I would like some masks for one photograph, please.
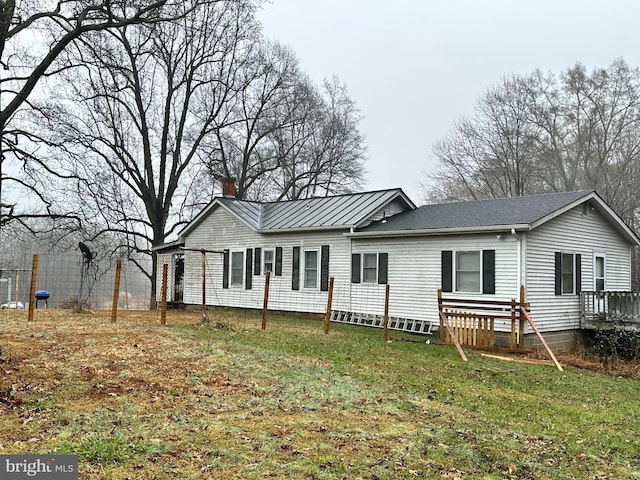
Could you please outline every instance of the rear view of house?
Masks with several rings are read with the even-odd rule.
[[[507,300],[519,297],[523,285],[533,318],[549,342],[562,351],[571,348],[580,330],[580,292],[586,290],[631,290],[632,247],[640,244],[638,237],[595,192],[585,191],[416,207],[400,188],[330,197],[267,203],[248,202],[229,197],[217,198],[182,231],[179,239],[157,250],[159,264],[170,264],[170,278],[176,278],[177,266],[184,269],[182,302],[199,305],[203,299],[207,305],[249,308],[262,308],[265,272],[271,272],[269,309],[318,313],[325,312],[329,278],[334,277],[333,309],[351,318],[361,316],[382,317],[386,286],[390,290],[389,314],[401,328],[425,332],[438,328],[437,290],[462,298]],[[509,332],[508,322],[496,322],[495,332]],[[536,342],[529,330],[525,336],[531,346]],[[175,291],[169,299],[177,299]]]

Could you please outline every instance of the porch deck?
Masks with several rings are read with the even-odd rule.
[[[609,329],[613,328],[628,329],[640,329],[640,292],[622,291],[583,291],[580,295],[580,308],[581,328],[586,329]]]

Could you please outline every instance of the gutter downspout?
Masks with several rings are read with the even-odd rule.
[[[522,276],[522,250],[521,239],[516,232],[515,228],[511,228],[511,235],[516,239],[517,243],[517,276],[519,285],[518,286],[518,290],[516,293],[516,297],[520,296],[519,295],[519,287],[524,284]]]

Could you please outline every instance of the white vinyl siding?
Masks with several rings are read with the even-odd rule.
[[[556,331],[568,329],[576,329],[580,327],[579,308],[579,294],[555,296],[555,261],[554,252],[576,253],[581,255],[581,268],[582,290],[592,289],[594,275],[593,262],[593,252],[605,253],[607,258],[607,290],[631,290],[630,268],[631,256],[631,247],[603,217],[596,210],[589,210],[585,216],[582,212],[582,206],[573,209],[533,230],[527,234],[526,249],[526,296],[531,305],[532,318],[541,331]]]
[[[583,290],[591,289],[594,281],[594,253],[606,255],[606,289],[611,290],[630,290],[631,247],[608,222],[594,210],[582,215],[580,206],[526,233],[508,234],[469,234],[377,239],[352,238],[345,236],[346,230],[327,230],[315,232],[284,232],[261,234],[254,231],[224,208],[216,207],[185,237],[185,247],[213,250],[205,254],[206,300],[208,305],[262,309],[264,298],[264,276],[254,274],[251,289],[235,288],[222,289],[223,259],[222,250],[244,252],[248,249],[262,248],[262,263],[265,257],[265,246],[282,248],[282,276],[271,275],[269,308],[273,310],[325,313],[328,292],[304,287],[305,251],[317,251],[316,272],[320,270],[320,252],[323,245],[330,245],[330,276],[334,277],[333,309],[382,315],[384,311],[385,286],[374,282],[351,283],[351,254],[388,253],[389,315],[437,322],[437,291],[441,286],[441,251],[448,250],[455,252],[495,250],[495,293],[489,297],[498,300],[518,299],[520,285],[525,283],[527,300],[531,305],[532,317],[542,332],[579,328],[579,295],[555,295],[555,252],[580,254],[582,259],[581,277]],[[185,251],[185,303],[199,305],[202,299],[202,256],[200,252]],[[293,246],[300,249],[300,290],[292,290]],[[506,322],[496,322],[496,331],[508,331],[510,327]],[[478,298],[479,294],[456,292],[457,297]]]
[[[185,247],[190,248],[202,248],[219,251],[227,249],[231,252],[244,251],[248,248],[263,248],[260,261],[264,262],[264,249],[282,248],[282,275],[275,276],[275,254],[273,271],[270,277],[268,309],[285,311],[325,313],[327,303],[327,292],[320,290],[319,275],[316,289],[304,289],[302,276],[299,291],[292,290],[292,278],[293,246],[300,247],[300,271],[303,271],[304,250],[316,250],[318,258],[318,276],[320,271],[320,254],[322,245],[330,245],[330,276],[335,278],[333,308],[339,310],[349,310],[350,256],[350,242],[344,235],[346,230],[314,232],[260,234],[252,230],[243,222],[223,208],[216,208],[185,238]],[[222,289],[223,253],[206,253],[206,305],[262,309],[264,301],[264,275],[253,275],[251,289],[237,288]],[[184,303],[198,305],[202,302],[202,257],[200,252],[185,251],[185,282]]]
[[[515,237],[507,234],[498,240],[495,234],[410,237],[383,239],[354,239],[352,250],[353,254],[374,252],[388,252],[388,283],[390,291],[389,315],[438,323],[437,292],[441,287],[441,254],[442,250],[470,251],[495,250],[495,293],[487,296],[493,300],[518,298],[519,293],[518,268],[518,249]],[[386,285],[362,282],[351,284],[351,311],[382,315],[384,311],[385,293]],[[478,298],[478,293],[467,294],[460,292],[455,294],[457,297]],[[502,326],[497,322],[496,329],[505,329],[511,326]]]

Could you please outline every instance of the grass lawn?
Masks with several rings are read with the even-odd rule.
[[[382,330],[334,324],[325,336],[321,320],[271,314],[266,331],[260,331],[260,313],[210,311],[208,324],[199,324],[200,313],[170,313],[167,326],[160,326],[157,313],[122,314],[114,325],[106,313],[79,315],[60,310],[36,310],[36,321],[28,324],[25,311],[1,310],[0,315],[0,453],[66,453],[80,456],[80,479],[249,479],[268,478],[307,479],[394,479],[417,478],[488,479],[640,479],[640,382],[569,367],[562,372],[550,366],[506,362],[467,350],[468,362],[463,362],[453,348],[413,342],[382,342]]]

